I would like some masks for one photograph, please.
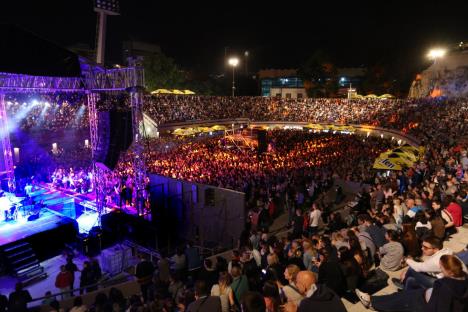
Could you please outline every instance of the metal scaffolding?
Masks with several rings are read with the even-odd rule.
[[[133,140],[132,146],[133,156],[134,182],[136,190],[136,208],[140,214],[143,210],[142,206],[144,201],[144,194],[146,174],[146,168],[144,156],[144,147],[145,131],[143,118],[144,86],[144,79],[143,70],[141,66],[142,59],[128,58],[129,64],[133,69],[133,76],[131,80],[135,85],[128,89],[130,96],[130,101],[132,113],[132,118]]]
[[[0,128],[2,149],[4,157],[5,169],[8,176],[10,188],[15,186],[14,168],[7,114],[5,104],[5,93],[25,93],[29,92],[46,93],[60,92],[73,93],[86,92],[90,127],[90,136],[93,156],[94,182],[94,187],[96,194],[96,207],[100,217],[105,211],[105,199],[106,195],[105,190],[107,181],[106,167],[95,162],[94,154],[99,144],[98,127],[99,123],[96,104],[100,97],[100,93],[113,92],[130,92],[134,135],[133,139],[134,161],[134,183],[138,194],[142,194],[145,184],[146,170],[143,155],[143,139],[142,134],[144,134],[142,107],[143,105],[144,71],[141,65],[141,58],[130,61],[130,67],[114,69],[107,69],[80,58],[82,77],[53,77],[6,73],[0,72]]]
[[[5,103],[5,95],[2,93],[0,93],[0,132],[3,155],[5,171],[7,175],[8,181],[8,187],[10,192],[14,192],[15,186],[15,180],[13,159],[12,150],[11,146],[9,133],[8,120]]]
[[[96,104],[99,98],[99,94],[91,92],[88,92],[87,97],[88,104],[89,124],[91,144],[92,156],[92,161],[94,173],[93,179],[95,195],[96,195],[96,209],[99,215],[98,222],[100,222],[100,217],[105,211],[105,200],[106,192],[105,188],[107,183],[105,169],[97,164],[95,160],[95,154],[99,144],[98,129],[98,116],[97,111]]]

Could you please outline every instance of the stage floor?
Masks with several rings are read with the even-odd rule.
[[[45,204],[46,208],[42,208],[39,218],[32,221],[27,221],[28,213],[24,212],[23,207],[19,208],[17,219],[9,221],[0,220],[0,246],[4,246],[13,242],[21,240],[39,233],[54,229],[58,226],[59,222],[65,219],[69,219],[76,220],[78,224],[78,229],[80,233],[88,233],[93,226],[99,225],[98,214],[95,207],[95,197],[94,193],[86,194],[79,194],[70,190],[54,188],[52,185],[44,183],[38,186],[31,195],[35,202],[41,201]],[[120,209],[127,214],[136,214],[135,208],[127,206]],[[120,208],[116,206],[106,208],[106,213]]]
[[[19,240],[21,240],[36,234],[53,229],[57,227],[57,223],[59,223],[64,217],[57,214],[46,208],[43,208],[38,219],[28,222],[26,218],[21,218],[17,220],[9,221],[4,221],[0,222],[0,246],[3,246]]]

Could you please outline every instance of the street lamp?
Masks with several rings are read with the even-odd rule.
[[[231,72],[233,73],[232,78],[232,97],[234,97],[235,93],[235,69],[236,67],[239,63],[239,59],[235,57],[231,57],[228,61],[228,63],[231,67],[232,66],[233,71]]]

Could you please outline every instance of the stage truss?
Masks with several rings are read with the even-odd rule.
[[[237,129],[237,130],[233,128],[234,129],[226,129],[224,133],[224,137],[226,144],[231,144],[236,147],[240,150],[247,149],[256,149],[258,146],[258,141],[250,136],[252,135],[247,135],[243,134],[244,129]]]
[[[37,76],[7,73],[0,73],[0,133],[5,169],[9,181],[9,186],[14,186],[15,182],[13,158],[10,140],[10,133],[8,127],[8,120],[5,102],[5,95],[9,93],[51,93],[55,92],[86,93],[89,117],[91,146],[94,155],[98,143],[98,117],[96,105],[101,93],[112,92],[130,92],[132,116],[132,127],[134,131],[134,141],[132,146],[134,154],[134,180],[137,191],[144,189],[146,172],[143,155],[143,139],[140,133],[143,115],[141,110],[143,105],[144,79],[144,71],[140,62],[129,60],[131,66],[117,69],[107,69],[80,58],[82,77],[59,77]],[[97,166],[93,156],[94,180],[94,187],[96,194],[96,207],[99,217],[105,213],[105,195],[106,178],[105,169]]]

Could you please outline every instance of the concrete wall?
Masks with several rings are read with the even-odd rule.
[[[278,95],[276,94],[281,94],[281,98],[286,98],[288,93],[289,95],[290,93],[290,98],[294,99],[298,98],[298,94],[302,94],[302,98],[307,98],[307,94],[305,89],[303,88],[271,88],[270,91],[270,95],[271,97],[275,97]]]

